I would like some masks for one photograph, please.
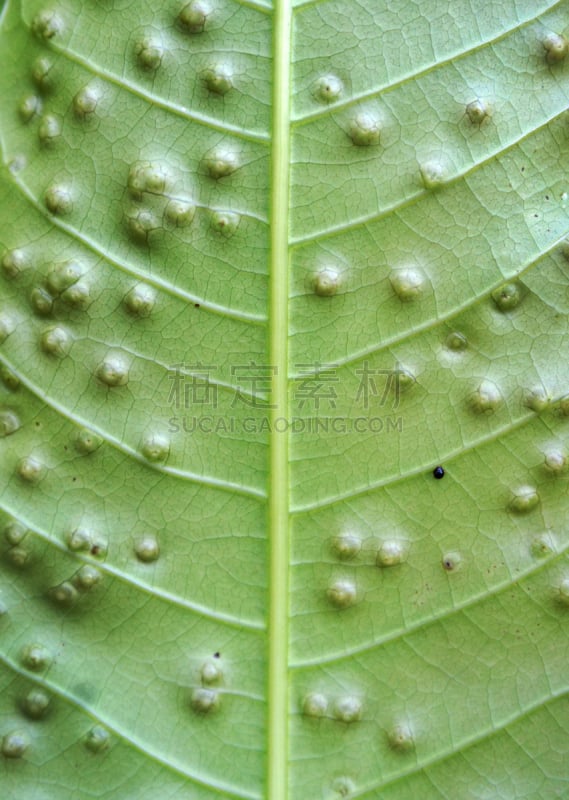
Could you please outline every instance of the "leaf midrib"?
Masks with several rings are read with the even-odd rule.
[[[273,44],[273,96],[270,215],[271,227],[270,248],[270,301],[269,311],[270,329],[269,362],[275,370],[272,382],[272,421],[287,414],[288,330],[288,302],[290,154],[291,65],[292,0],[278,0],[274,13]],[[270,441],[269,515],[268,523],[270,555],[268,652],[269,657],[268,692],[268,725],[267,796],[269,800],[286,800],[288,755],[287,729],[288,683],[288,599],[289,565],[288,440],[286,434],[279,434],[273,423]]]

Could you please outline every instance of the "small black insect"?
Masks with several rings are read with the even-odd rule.
[[[436,466],[433,471],[433,475],[435,479],[441,479],[443,478],[445,474],[445,469],[441,466]]]

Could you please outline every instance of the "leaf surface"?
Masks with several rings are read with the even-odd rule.
[[[357,2],[353,0],[202,0],[180,1],[7,0],[1,13],[0,199],[1,339],[0,776],[3,797],[211,800],[218,796],[275,800],[553,798],[567,796],[569,737],[567,510],[569,305],[567,139],[569,3],[542,0]]]

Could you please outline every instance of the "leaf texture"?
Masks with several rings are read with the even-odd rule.
[[[376,0],[189,0],[52,0],[7,0],[1,13],[0,198],[0,529],[0,782],[3,799],[210,800],[217,797],[272,800],[562,798],[568,796],[569,702],[568,434],[569,398],[569,194],[568,167],[569,3],[540,0]]]

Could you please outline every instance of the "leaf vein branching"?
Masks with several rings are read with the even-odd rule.
[[[415,206],[425,198],[433,195],[432,190],[424,189],[418,191],[401,201],[372,214],[365,215],[347,223],[342,223],[338,225],[302,236],[292,240],[291,244],[294,249],[298,249],[308,244],[336,237],[345,233],[354,231],[367,225],[372,222],[377,222],[395,213]],[[491,153],[488,157],[474,163],[468,168],[462,171],[458,171],[445,182],[445,189],[454,185],[474,174],[493,161],[507,154],[539,132],[543,130],[567,113],[566,105],[557,112],[544,121],[541,125],[534,127],[527,131],[504,147]]]
[[[174,371],[176,379],[183,378],[194,378],[204,380],[203,373],[195,372],[182,366],[165,363],[154,356],[150,356],[143,354],[129,346],[122,344],[121,350],[139,360],[164,369],[164,371],[171,375]],[[216,379],[208,376],[207,383],[207,387],[214,387],[218,388],[222,391],[234,394],[238,392],[239,395],[252,401],[263,402],[268,401],[268,396],[260,392],[254,393],[244,387]],[[79,342],[82,338],[86,341],[97,343],[111,349],[116,346],[104,341],[92,336],[88,337],[74,336],[74,340]]]
[[[87,427],[98,435],[107,443],[123,454],[137,461],[153,471],[191,482],[201,486],[217,489],[258,499],[266,499],[266,493],[262,490],[213,477],[200,475],[187,471],[149,462],[138,452],[104,430],[81,417],[52,398],[48,392],[42,391],[39,387],[12,364],[9,360],[2,356],[0,362],[9,368],[32,394],[59,414],[76,425]]]
[[[83,558],[80,553],[71,553],[64,543],[46,531],[31,522],[22,515],[21,511],[12,508],[5,503],[0,503],[0,509],[24,525],[27,531],[31,532],[57,549],[71,557],[80,564],[87,564],[95,566],[101,573],[113,576],[123,583],[160,600],[167,602],[208,619],[233,627],[253,631],[264,631],[266,626],[260,623],[212,610],[208,607],[188,600],[154,585],[148,584],[138,578],[136,578],[106,562],[95,559]]]
[[[505,281],[522,278],[529,273],[554,252],[569,234],[569,228],[549,247],[540,251],[539,256],[520,268],[510,275],[502,275],[499,281],[492,284],[482,293],[478,294],[447,312],[417,325],[403,334],[383,340],[380,345],[375,345],[342,358],[334,358],[334,367],[338,368],[354,364],[363,359],[378,355],[390,348],[410,342],[417,336],[428,331],[435,330],[442,325],[449,322],[459,315],[472,310],[486,302],[495,290],[503,285]],[[306,369],[302,374],[294,373],[290,375],[290,380],[297,380],[311,374],[317,374]]]
[[[194,122],[224,134],[230,134],[238,138],[259,143],[267,143],[270,137],[266,134],[245,130],[239,126],[219,122],[212,118],[189,110],[181,105],[166,101],[158,96],[151,93],[123,77],[119,77],[99,65],[95,66],[90,60],[82,57],[75,52],[52,42],[50,47],[65,58],[77,64],[92,74],[123,90],[127,91],[152,105],[188,121]]]
[[[116,268],[172,296],[191,304],[199,303],[202,310],[220,314],[224,316],[253,324],[262,324],[266,322],[266,318],[261,315],[238,311],[209,301],[199,296],[191,294],[164,280],[135,268],[122,262],[111,256],[90,238],[81,233],[71,226],[50,214],[34,196],[32,192],[23,182],[12,175],[13,183],[40,214],[49,220],[52,225],[83,245],[100,258]]]
[[[67,692],[45,676],[40,677],[21,668],[17,664],[0,653],[0,661],[7,669],[39,686],[48,690],[63,701],[84,713],[95,722],[100,724],[127,746],[151,759],[173,773],[179,775],[197,785],[217,791],[227,796],[244,800],[261,800],[260,794],[238,791],[212,778],[204,779],[186,770],[178,761],[150,750],[142,743],[101,714],[95,715],[92,709],[78,698]]]
[[[555,691],[551,696],[538,700],[498,723],[493,723],[491,728],[487,728],[471,736],[464,739],[461,743],[454,745],[452,750],[445,750],[421,761],[413,768],[400,774],[392,779],[363,787],[350,794],[350,798],[363,798],[372,792],[383,791],[411,777],[432,767],[439,765],[468,750],[503,733],[507,728],[514,725],[550,704],[563,699],[569,696],[569,690]]]
[[[293,120],[293,128],[304,125],[335,112],[344,109],[382,94],[386,94],[415,81],[432,72],[450,64],[454,65],[459,61],[489,47],[493,47],[499,42],[504,40],[513,34],[535,23],[538,17],[553,10],[557,5],[561,5],[565,0],[559,0],[552,6],[546,6],[533,16],[522,21],[491,39],[486,40],[472,47],[435,62],[392,83],[376,88],[372,91],[364,92],[352,96],[345,101],[339,101],[328,108],[298,117]],[[308,2],[297,8],[297,12],[304,9],[323,0],[315,0],[315,3]]]
[[[421,465],[414,469],[395,477],[388,477],[348,491],[330,498],[301,506],[292,509],[290,513],[297,516],[322,509],[357,498],[386,487],[392,487],[425,472],[425,465]],[[489,435],[480,437],[469,444],[444,453],[439,453],[439,460],[447,464],[467,453],[471,452],[523,427],[537,418],[537,414],[533,411],[528,413],[492,431]],[[552,405],[562,398],[565,394],[557,398],[552,398]]]
[[[360,646],[352,647],[340,654],[331,654],[317,659],[300,661],[291,663],[291,670],[317,669],[324,666],[328,667],[332,664],[337,664],[347,659],[361,655],[383,646],[403,639],[413,632],[419,629],[423,631],[453,617],[490,598],[494,598],[507,592],[521,581],[536,576],[552,565],[561,562],[569,552],[569,543],[554,554],[544,558],[539,562],[513,576],[508,580],[491,587],[443,611],[409,624],[404,628],[393,631],[373,641]]]

